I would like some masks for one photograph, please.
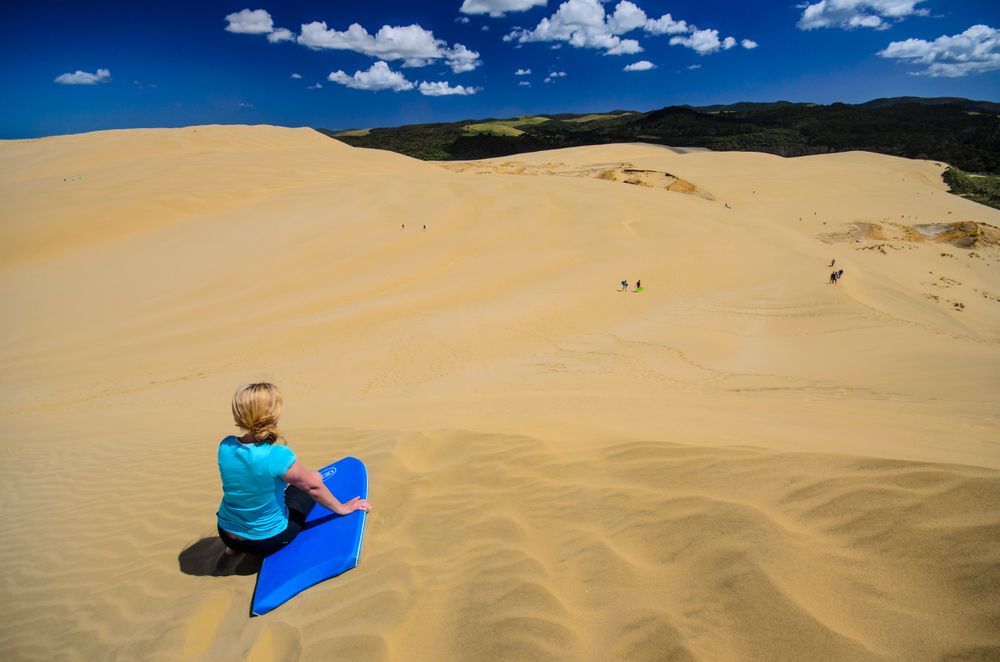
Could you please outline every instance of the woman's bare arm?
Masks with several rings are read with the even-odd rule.
[[[367,500],[356,497],[347,502],[343,503],[336,499],[324,484],[319,473],[306,469],[297,459],[282,478],[286,482],[298,488],[310,496],[313,500],[339,515],[345,515],[357,510],[370,511],[370,505]]]

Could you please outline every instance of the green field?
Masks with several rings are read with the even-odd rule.
[[[355,137],[366,136],[370,134],[370,129],[356,129],[352,130],[347,130],[339,132],[332,134],[333,136],[340,137]]]
[[[468,135],[487,134],[505,136],[518,136],[526,133],[516,127],[534,125],[549,121],[549,117],[535,116],[527,116],[508,120],[499,120],[488,122],[472,124],[463,126]]]
[[[490,122],[488,123],[483,123],[466,125],[464,128],[469,135],[482,134],[488,134],[506,136],[519,136],[525,132],[505,122]]]
[[[633,113],[623,113],[619,114],[592,114],[566,120],[567,122],[580,123],[595,121],[599,120],[614,119],[635,114]]]

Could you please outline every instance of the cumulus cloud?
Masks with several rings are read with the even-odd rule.
[[[273,20],[269,13],[262,9],[252,10],[243,8],[243,10],[229,14],[224,18],[227,22],[226,31],[243,34],[266,34],[268,42],[277,43],[295,40],[295,34],[286,28],[274,28]]]
[[[520,86],[527,87],[531,87],[531,83],[528,81],[519,81],[518,85]]]
[[[54,79],[55,83],[66,85],[93,85],[93,84],[110,82],[111,78],[109,69],[98,69],[96,73],[91,73],[78,70],[73,73],[63,73]]]
[[[499,17],[508,12],[518,12],[527,10],[537,6],[542,6],[546,5],[547,0],[464,0],[464,1],[459,11],[465,14],[488,14],[492,17]]]
[[[619,45],[620,38],[614,34],[608,23],[604,7],[596,0],[565,0],[551,17],[543,18],[534,29],[516,28],[503,38],[506,42],[515,40],[519,43],[538,42],[565,42],[579,48],[598,48],[608,50]]]
[[[418,87],[420,93],[427,96],[472,95],[481,90],[481,88],[460,85],[452,86],[446,81],[438,82],[421,82]]]
[[[317,82],[312,85],[309,86],[305,89],[312,90],[316,89],[320,89],[323,87],[321,83]]]
[[[644,50],[637,40],[621,38],[628,33],[639,30],[648,35],[673,35],[670,44],[689,47],[702,54],[733,48],[737,43],[734,37],[720,38],[717,30],[700,30],[694,25],[666,14],[658,18],[651,18],[640,7],[630,0],[620,0],[609,13],[600,0],[565,0],[551,16],[543,19],[532,29],[516,28],[503,37],[504,41],[522,44],[533,42],[556,42],[553,48],[564,42],[578,48],[604,49],[606,55],[623,55],[640,53]]]
[[[677,21],[672,18],[671,14],[667,13],[658,19],[649,19],[644,27],[647,32],[654,35],[686,33],[692,29],[690,25],[684,20]]]
[[[567,73],[563,71],[555,71],[549,73],[546,77],[543,82],[546,83],[552,83],[556,79],[567,76]]]
[[[758,47],[758,42],[748,39],[743,39],[741,42],[741,46],[745,49],[754,49]]]
[[[881,30],[888,29],[891,25],[890,21],[897,21],[913,15],[926,16],[930,12],[926,9],[918,9],[917,5],[922,4],[928,0],[821,0],[817,2],[798,5],[804,11],[798,22],[799,29],[807,30],[836,27],[847,29],[870,28]]]
[[[699,69],[703,66],[699,64],[693,64],[686,67],[689,70],[695,70]]]
[[[456,44],[450,49],[445,41],[435,38],[432,31],[427,30],[416,24],[405,26],[393,26],[385,25],[373,35],[357,23],[351,24],[345,32],[327,28],[326,22],[313,22],[301,25],[301,32],[297,40],[299,44],[317,50],[325,49],[354,51],[384,61],[403,60],[403,67],[420,67],[444,59],[455,73],[470,71],[481,65],[478,52],[472,51],[461,44]]]
[[[447,64],[451,68],[454,73],[461,73],[474,70],[481,64],[479,53],[471,50],[461,44],[455,44],[455,46],[449,49],[444,49],[443,53]]]
[[[297,73],[292,73],[291,76],[291,78],[296,79],[301,79],[302,77],[303,76]]]
[[[278,43],[286,41],[293,41],[295,38],[295,34],[286,28],[277,28],[267,35],[267,40],[272,43]]]
[[[524,69],[520,68],[515,71],[514,75],[519,76],[529,75],[532,73],[531,69]]]
[[[226,15],[225,19],[228,23],[225,30],[230,32],[244,34],[267,34],[273,31],[273,22],[272,18],[268,12],[262,9],[253,10],[247,9],[246,9]]]
[[[657,68],[652,62],[645,60],[641,60],[629,65],[624,67],[624,71],[645,71]]]
[[[730,36],[720,41],[718,31],[714,29],[706,29],[704,30],[694,30],[689,36],[675,36],[670,39],[670,45],[680,45],[692,49],[700,55],[704,55],[716,52],[720,50],[728,50],[736,45],[736,40]]]
[[[636,54],[644,50],[640,45],[638,41],[631,39],[621,39],[617,45],[609,49],[605,53],[605,55],[617,55]]]
[[[982,24],[972,26],[964,32],[953,36],[942,36],[932,41],[911,38],[903,41],[891,42],[888,47],[878,53],[881,57],[894,59],[922,66],[922,70],[913,73],[933,77],[949,77],[953,78],[1000,69],[1000,30]]]
[[[341,70],[329,74],[328,80],[353,89],[373,91],[390,90],[397,92],[410,90],[415,87],[413,83],[409,81],[399,72],[391,70],[388,64],[383,61],[376,61],[367,71],[356,71],[353,76],[349,76]]]

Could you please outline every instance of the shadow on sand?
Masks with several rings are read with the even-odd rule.
[[[225,576],[240,575],[245,576],[257,574],[261,568],[262,558],[245,554],[238,554],[232,558],[225,555],[225,546],[218,537],[213,536],[199,540],[182,551],[178,558],[180,570],[185,574],[197,576]]]

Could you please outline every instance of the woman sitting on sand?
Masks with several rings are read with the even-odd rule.
[[[369,501],[356,497],[343,505],[326,488],[318,472],[306,469],[287,446],[275,444],[279,437],[277,425],[283,404],[281,393],[272,383],[258,383],[241,386],[233,396],[232,411],[236,425],[247,433],[240,437],[228,436],[221,441],[218,452],[218,463],[224,494],[217,514],[219,536],[227,548],[227,554],[244,553],[267,556],[281,549],[297,536],[315,503],[319,503],[337,514],[346,515],[357,510],[370,511]]]

